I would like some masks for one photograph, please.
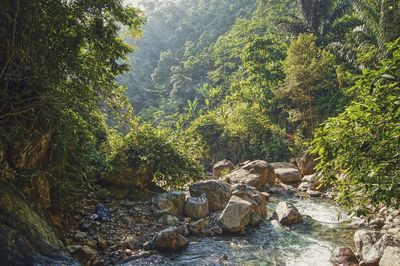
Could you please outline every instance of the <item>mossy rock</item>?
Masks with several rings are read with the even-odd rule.
[[[13,187],[5,183],[0,183],[0,265],[26,265],[37,264],[58,265],[62,264],[71,265],[77,264],[69,255],[63,252],[64,248],[63,244],[57,237],[51,228],[46,223],[28,204]]]

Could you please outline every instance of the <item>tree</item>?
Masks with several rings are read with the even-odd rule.
[[[399,154],[400,146],[400,129],[399,125],[400,117],[400,72],[398,67],[400,63],[400,38],[397,41],[388,45],[389,49],[386,53],[391,55],[383,60],[379,68],[372,70],[364,70],[362,75],[358,76],[356,84],[351,90],[355,91],[357,96],[344,111],[337,116],[329,119],[318,128],[313,141],[314,153],[318,158],[318,164],[317,169],[321,171],[326,181],[331,182],[337,187],[337,199],[347,208],[360,211],[370,204],[377,205],[382,203],[399,207],[400,203],[400,158]]]
[[[284,86],[277,88],[276,94],[286,102],[287,110],[289,117],[289,121],[299,126],[304,132],[306,137],[311,137],[313,129],[327,116],[323,114],[327,111],[319,109],[321,99],[326,98],[330,95],[338,93],[338,86],[335,67],[334,66],[334,56],[329,52],[318,47],[316,43],[316,37],[312,35],[305,35],[301,34],[297,39],[292,42],[289,48],[287,57],[284,63],[284,71],[286,75]],[[330,102],[331,107],[335,107],[335,102]]]

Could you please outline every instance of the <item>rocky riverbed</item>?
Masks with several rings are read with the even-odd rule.
[[[399,211],[383,208],[377,212],[376,218],[370,221],[347,215],[330,198],[330,189],[319,182],[318,176],[310,173],[310,167],[305,164],[275,163],[269,164],[264,161],[246,162],[235,167],[231,162],[224,160],[215,165],[213,174],[209,180],[198,182],[190,185],[188,191],[179,191],[159,193],[135,201],[123,200],[107,197],[101,201],[94,195],[76,205],[75,215],[70,217],[72,226],[67,237],[67,249],[77,260],[86,265],[287,265],[396,265],[394,261],[399,255],[400,228]]]

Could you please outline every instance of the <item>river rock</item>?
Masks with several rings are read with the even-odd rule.
[[[253,208],[251,203],[245,200],[244,200],[237,196],[232,196],[226,207],[221,214],[217,222],[222,229],[227,232],[234,232],[232,233],[243,231],[250,221]]]
[[[314,173],[315,173],[315,169],[316,163],[313,156],[307,153],[300,157],[296,159],[297,166],[300,171],[302,175],[310,175]]]
[[[275,172],[277,176],[283,183],[287,184],[291,183],[300,182],[302,178],[302,176],[299,170],[294,168],[278,168],[280,169],[275,169]]]
[[[297,190],[301,192],[305,192],[312,187],[312,184],[308,182],[303,182],[298,186]]]
[[[399,245],[399,243],[395,243],[394,237],[389,234],[384,234],[376,243],[371,246],[371,247],[366,253],[362,254],[362,258],[365,265],[368,266],[373,266],[378,265],[380,260],[383,255],[385,249],[389,246],[395,246]]]
[[[275,173],[274,168],[265,161],[261,160],[257,160],[248,163],[243,166],[242,169],[247,170],[251,173],[260,175],[260,177],[252,184],[248,184],[260,190],[263,189],[266,184],[270,185],[268,186],[274,186],[276,177]]]
[[[86,263],[90,265],[90,261],[91,262],[95,260],[97,256],[97,252],[90,247],[86,245],[83,246],[75,251],[74,251],[73,255],[76,259],[85,264],[87,264]]]
[[[251,214],[250,224],[253,225],[260,223],[267,215],[267,203],[269,196],[267,193],[263,193],[252,187],[245,184],[236,184],[232,186],[232,194],[241,198],[251,203],[253,207],[252,216]]]
[[[276,208],[275,215],[278,221],[283,225],[290,225],[302,222],[303,218],[302,216],[296,207],[292,204],[288,202],[279,202],[279,203]]]
[[[231,196],[231,188],[229,184],[225,182],[216,180],[208,180],[206,181],[196,182],[189,187],[190,195],[196,197],[200,196],[204,193],[208,201],[209,207],[209,211],[216,211],[223,210],[226,206]]]
[[[306,193],[311,197],[322,197],[323,195],[321,192],[309,189],[308,189]]]
[[[297,166],[295,164],[287,162],[272,162],[274,163],[269,163],[271,167],[272,166],[276,171],[276,169],[285,168],[295,168],[296,170]]]
[[[185,204],[186,194],[183,192],[166,192],[168,193],[164,193],[156,194],[152,199],[152,204],[151,208],[154,213],[155,214],[160,216],[164,214],[170,214],[175,216],[179,216],[183,214],[183,212]]]
[[[359,230],[355,232],[354,237],[354,241],[356,248],[357,253],[359,254],[362,259],[367,253],[372,246],[372,245],[378,241],[381,236],[380,232],[374,231],[363,230]]]
[[[217,177],[221,177],[222,173],[225,172],[229,172],[234,169],[234,164],[230,161],[226,159],[221,161],[220,161],[216,163],[213,167],[213,176],[219,178]]]
[[[334,266],[358,266],[359,264],[358,260],[356,256],[352,250],[348,247],[341,247],[336,249],[332,252],[332,254],[330,260]]]
[[[199,197],[188,197],[185,204],[184,210],[184,214],[189,217],[193,219],[199,219],[203,218],[207,216],[209,212],[209,208],[208,201],[204,193]]]
[[[209,225],[209,221],[206,219],[200,219],[200,220],[193,222],[192,221],[189,225],[189,232],[196,235],[200,234],[204,234],[205,232],[206,227]]]
[[[151,243],[151,247],[157,250],[162,251],[175,251],[183,249],[187,247],[189,243],[188,242],[186,238],[179,233],[176,227],[172,227],[163,230],[158,233],[154,237]]]
[[[171,226],[175,226],[179,224],[179,219],[175,216],[167,214],[163,214],[158,220],[158,222],[164,225]]]
[[[379,266],[395,266],[399,265],[400,261],[400,247],[393,247],[389,246],[385,248],[383,255],[379,263]]]
[[[139,167],[135,165],[130,163],[126,155],[126,151],[122,151],[117,155],[112,163],[113,167],[113,170],[108,172],[103,173],[100,180],[104,183],[110,185],[128,188],[144,188],[148,186],[152,179],[151,171],[149,166],[145,164],[141,164]]]

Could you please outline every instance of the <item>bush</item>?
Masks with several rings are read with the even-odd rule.
[[[129,163],[134,167],[139,166],[142,162],[150,166],[151,172],[155,182],[167,188],[175,188],[180,187],[192,181],[197,180],[203,177],[203,170],[200,164],[195,158],[193,154],[187,146],[175,139],[173,134],[167,130],[163,129],[156,129],[148,125],[143,125],[131,131],[125,138],[122,151],[126,153]]]
[[[218,111],[208,113],[194,120],[188,129],[188,133],[198,138],[203,147],[204,152],[203,156],[215,161],[227,158],[236,163],[244,160],[263,159],[269,161],[285,160],[289,158],[289,152],[287,143],[285,137],[284,131],[271,123],[268,119],[260,110],[257,104],[252,105],[244,103],[237,103],[233,109],[223,112],[222,109]]]
[[[313,142],[314,152],[318,157],[318,164],[317,169],[322,171],[326,178],[335,183],[338,189],[338,199],[348,208],[361,210],[368,204],[377,205],[381,203],[400,206],[400,123],[400,39],[389,46],[389,52],[391,56],[381,62],[380,68],[376,70],[365,70],[352,90],[356,90],[358,95],[342,113],[336,117],[327,120],[316,132]]]

